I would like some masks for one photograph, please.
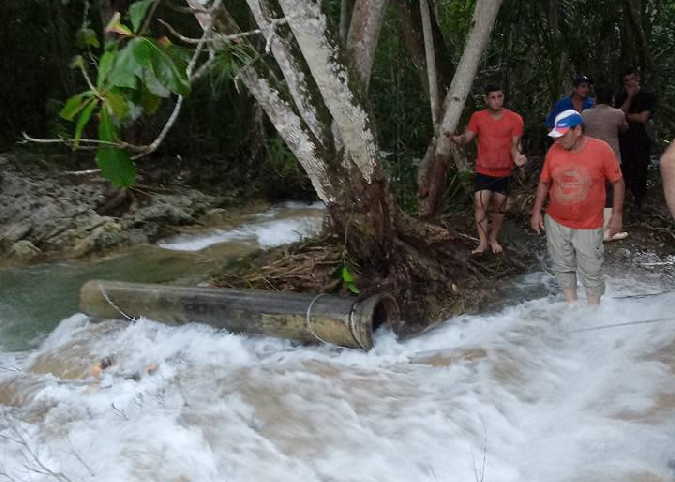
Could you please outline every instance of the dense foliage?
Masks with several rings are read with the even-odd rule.
[[[248,61],[244,52],[225,50],[222,61],[199,81],[191,85],[184,74],[195,45],[185,45],[155,20],[162,17],[183,34],[199,38],[199,29],[193,17],[171,10],[172,1],[161,1],[151,24],[146,25],[144,18],[155,2],[148,0],[133,1],[130,9],[112,22],[101,18],[100,2],[67,0],[6,0],[4,7],[0,37],[9,69],[2,70],[0,145],[9,149],[24,130],[34,137],[95,137],[115,143],[122,141],[140,145],[153,141],[169,115],[177,94],[187,96],[187,103],[174,127],[154,157],[209,160],[213,178],[238,184],[244,182],[275,197],[309,192],[310,187],[290,154],[251,99],[235,81],[237,64]],[[506,89],[510,107],[522,113],[526,121],[526,150],[533,155],[545,149],[543,119],[552,102],[569,91],[572,75],[582,73],[619,89],[619,74],[628,64],[641,67],[645,87],[658,93],[659,109],[655,118],[656,135],[660,140],[672,138],[675,127],[672,105],[675,98],[675,2],[671,0],[600,0],[591,3],[580,0],[507,0],[501,10],[496,29],[478,76],[468,110],[480,105],[481,88],[487,83],[501,83]],[[415,160],[421,158],[432,134],[428,97],[419,66],[415,64],[400,31],[408,27],[397,13],[401,2],[418,9],[417,0],[391,2],[377,53],[370,95],[387,166],[404,207],[414,205]],[[458,61],[473,8],[474,0],[437,0],[432,3],[451,66]],[[120,186],[130,183],[134,177],[133,151],[103,144],[97,148],[96,161]],[[326,0],[326,9],[339,24],[340,0]],[[245,25],[246,7],[232,0],[241,24]],[[86,71],[90,86],[81,74]]]

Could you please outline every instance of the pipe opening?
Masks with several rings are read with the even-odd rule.
[[[396,307],[392,306],[391,300],[385,298],[376,304],[372,317],[372,332],[375,333],[384,325],[392,325],[392,318],[393,312]]]
[[[354,337],[362,349],[368,350],[372,348],[374,343],[373,334],[384,326],[390,326],[395,332],[398,330],[400,322],[400,314],[398,305],[396,301],[391,295],[385,294],[379,294],[365,299],[356,304],[353,314],[351,330]]]

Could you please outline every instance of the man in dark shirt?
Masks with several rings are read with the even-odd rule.
[[[656,106],[656,100],[654,94],[644,91],[640,85],[640,76],[637,70],[629,67],[623,74],[623,90],[617,94],[615,102],[617,107],[625,112],[629,127],[619,138],[622,162],[621,166],[626,184],[632,193],[636,207],[640,212],[646,192],[647,171],[651,146],[651,142],[646,129],[646,125],[653,113]]]

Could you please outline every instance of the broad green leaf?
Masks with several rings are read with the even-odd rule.
[[[102,88],[104,85],[117,57],[118,52],[117,49],[110,49],[105,52],[102,56],[99,62],[98,68],[97,85],[98,88]]]
[[[177,94],[184,95],[188,95],[190,91],[190,86],[184,70],[179,68],[168,54],[151,40],[147,39],[142,39],[143,43],[143,47],[138,46],[136,50],[137,60],[148,59],[153,72],[160,83],[169,90]]]
[[[136,76],[142,72],[143,65],[138,62],[134,50],[141,39],[135,38],[130,41],[117,55],[109,76],[109,83],[113,86],[119,87],[136,88]]]
[[[121,95],[111,91],[107,91],[104,96],[106,106],[108,109],[109,113],[115,116],[119,120],[123,120],[127,115],[129,110],[127,102],[125,98]]]
[[[156,96],[165,98],[170,96],[171,91],[161,84],[157,78],[152,70],[148,68],[144,70],[143,81],[145,86],[150,93]]]
[[[348,290],[355,294],[359,294],[360,292],[360,291],[356,286],[355,284],[350,282],[351,283],[345,283],[346,286]]]
[[[76,43],[78,47],[83,48],[90,46],[95,48],[99,48],[100,44],[95,31],[89,28],[81,28],[76,35]]]
[[[148,9],[156,0],[142,0],[134,3],[129,7],[129,13],[133,28],[134,32],[138,33],[144,19],[147,13]]]
[[[353,276],[346,265],[342,267],[341,274],[342,278],[345,283],[352,283],[355,281]]]
[[[112,18],[108,24],[105,28],[105,33],[116,33],[123,36],[133,36],[133,32],[127,27],[120,23],[120,13],[116,11]]]
[[[105,141],[114,142],[118,140],[118,131],[110,115],[106,109],[101,109],[100,113],[100,117],[98,129],[99,139]]]
[[[75,147],[77,147],[83,131],[90,119],[92,111],[98,104],[98,98],[91,98],[83,109],[80,115],[76,124],[75,133]]]
[[[189,95],[190,91],[190,85],[185,73],[180,71],[168,55],[162,52],[161,55],[154,56],[152,60],[154,74],[162,84],[174,93],[185,96]]]
[[[93,94],[89,90],[87,92],[75,95],[69,98],[66,102],[65,106],[61,110],[59,114],[64,120],[72,121],[77,113],[83,108],[85,104],[85,100]]]
[[[128,153],[122,149],[111,147],[104,147],[97,150],[96,161],[102,172],[103,177],[109,180],[117,187],[127,187],[134,184],[136,177],[136,168]]]

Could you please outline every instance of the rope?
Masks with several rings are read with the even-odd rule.
[[[326,293],[320,293],[313,298],[307,309],[306,316],[306,325],[309,331],[314,337],[316,339],[325,344],[332,344],[323,339],[318,335],[317,335],[312,326],[311,321],[311,310],[316,301],[321,297],[326,295]]]
[[[603,325],[575,330],[570,331],[567,333],[575,333],[593,331],[612,328],[619,327],[655,323],[671,321],[675,321],[675,318],[658,318],[656,319],[644,320],[627,322],[614,324]]]
[[[97,285],[99,288],[104,298],[111,307],[112,307],[125,318],[130,321],[138,321],[136,320],[138,319],[128,315],[122,311],[120,307],[115,304],[108,296],[106,292],[102,286],[98,282]]]

